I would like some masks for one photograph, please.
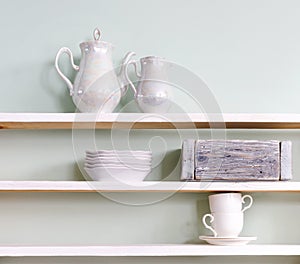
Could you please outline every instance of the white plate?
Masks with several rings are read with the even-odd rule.
[[[200,236],[199,239],[203,240],[210,244],[215,245],[229,246],[238,245],[245,245],[249,243],[251,241],[253,241],[257,239],[257,237],[231,237],[233,238],[227,237],[222,237],[204,236]]]
[[[147,160],[152,159],[152,155],[140,155],[129,153],[131,154],[86,154],[86,158],[119,158],[137,159],[138,160]]]
[[[90,169],[85,167],[84,169],[88,174],[94,181],[116,182],[122,182],[126,183],[135,182],[139,182],[143,181],[150,172],[152,170],[145,170],[145,171],[129,169],[125,168],[102,168]]]
[[[121,168],[136,170],[147,170],[151,169],[151,167],[150,165],[146,165],[128,164],[129,165],[123,164],[110,163],[104,164],[96,164],[84,163],[85,167],[93,169],[94,168],[116,168],[123,169]]]
[[[126,162],[116,161],[92,162],[86,161],[85,164],[92,166],[108,166],[113,165],[111,166],[126,167],[151,167],[151,163],[146,163],[130,162]]]
[[[143,151],[125,150],[105,150],[91,151],[87,150],[86,153],[87,154],[93,155],[102,154],[106,154],[104,155],[111,154],[117,155],[121,154],[132,155],[136,156],[141,155],[152,155],[152,151]]]
[[[120,158],[86,158],[85,161],[86,163],[95,164],[101,164],[110,163],[123,164],[128,165],[126,164],[133,165],[131,164],[144,165],[151,165],[151,159],[139,160],[141,159],[134,159],[123,157],[124,158],[118,157]]]

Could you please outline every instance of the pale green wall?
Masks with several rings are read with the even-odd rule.
[[[0,0],[0,28],[1,52],[0,75],[1,83],[0,112],[71,112],[75,109],[65,86],[54,71],[53,62],[57,50],[62,46],[68,46],[79,56],[78,42],[88,39],[96,25],[103,30],[104,39],[116,45],[114,61],[118,62],[126,51],[133,50],[140,56],[152,54],[163,56],[184,66],[203,77],[214,94],[223,112],[299,112],[298,100],[300,80],[300,50],[299,46],[300,2],[296,0],[262,0],[242,1],[238,0],[154,1],[113,0],[57,1],[20,0],[6,1]],[[197,238],[204,231],[199,219],[207,210],[207,196],[196,194],[177,194],[159,203],[147,206],[125,206],[111,201],[97,194],[54,194],[21,193],[17,194],[0,194],[0,244],[94,244],[117,243],[180,243],[199,242]],[[1,131],[0,146],[0,180],[83,180],[74,158],[71,131]],[[298,226],[300,215],[298,194],[261,194],[254,194],[255,201],[253,208],[246,213],[244,235],[258,235],[258,243],[300,243],[300,232]],[[283,263],[299,263],[299,258],[278,258],[230,257],[223,258],[32,258],[0,259],[0,263],[178,263]],[[177,164],[178,152],[182,138],[195,136],[195,131],[180,131],[179,135],[174,131],[137,131],[132,133],[129,139],[132,145],[141,148],[147,148],[150,137],[160,135],[167,143],[168,154],[160,166],[150,177],[157,179]],[[300,146],[299,131],[254,131],[228,131],[227,138],[270,139],[292,139],[294,146],[294,178],[299,181],[300,167],[297,162]],[[137,201],[156,198],[157,194],[146,195],[140,194],[117,194],[114,199]],[[99,148],[111,147],[109,131],[97,131],[95,138]],[[84,131],[77,134],[76,141],[82,150],[78,158],[82,161],[84,148],[90,144],[90,139]],[[150,144],[155,152],[155,159],[159,160],[164,150],[157,139]],[[204,138],[210,137],[209,132],[200,131],[198,135]]]
[[[152,54],[163,56],[188,68],[204,78],[217,97],[219,103],[224,112],[298,112],[297,95],[300,78],[298,73],[300,66],[298,41],[300,37],[299,26],[299,0],[257,0],[251,1],[241,0],[191,0],[187,1],[173,0],[163,0],[141,1],[137,0],[111,1],[94,0],[80,1],[76,0],[48,1],[29,0],[23,1],[19,0],[1,1],[0,18],[1,39],[2,43],[0,71],[2,90],[0,101],[0,111],[72,111],[73,107],[64,85],[55,72],[53,63],[56,52],[62,46],[69,46],[78,58],[80,52],[78,45],[81,41],[89,39],[96,25],[102,29],[104,39],[115,44],[115,60],[119,61],[125,52],[132,49],[140,56]]]

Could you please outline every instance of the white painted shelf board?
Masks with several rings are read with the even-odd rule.
[[[262,129],[300,129],[300,114],[224,114],[178,113],[158,114],[136,113],[111,113],[105,114],[69,113],[0,113],[0,129],[60,129],[83,128],[93,128],[94,126],[98,129],[109,129],[113,127],[117,128],[130,127],[142,129],[148,129],[152,128],[161,129],[184,128],[224,128],[249,129],[253,128]]]
[[[135,257],[139,256],[144,257],[149,256],[153,257],[158,256],[240,256],[281,256],[300,255],[300,245],[257,245],[235,246],[223,246],[201,245],[127,245],[113,246],[106,245],[102,246],[0,246],[0,257],[17,257],[60,256],[113,256],[118,257],[125,256],[129,257],[130,256]]]
[[[222,182],[182,182],[176,181],[162,182],[152,181],[138,182],[130,184],[127,184],[119,182],[99,182],[77,181],[0,181],[0,192],[98,192],[96,191],[103,192],[177,192],[181,193],[190,192],[196,192],[229,191],[256,192],[300,192],[300,182]]]

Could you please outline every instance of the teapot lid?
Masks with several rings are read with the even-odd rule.
[[[100,40],[101,36],[101,32],[99,28],[95,28],[93,32],[93,36],[94,40],[84,42],[80,43],[80,46],[90,45],[94,46],[92,45],[110,46],[114,46],[111,43]]]

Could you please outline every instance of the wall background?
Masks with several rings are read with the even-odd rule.
[[[152,54],[159,55],[186,67],[203,78],[215,96],[223,112],[244,112],[299,113],[298,99],[300,82],[300,50],[299,46],[300,2],[296,0],[225,0],[179,0],[148,1],[94,0],[79,1],[73,0],[44,0],[6,1],[0,0],[0,30],[1,50],[0,77],[1,83],[0,112],[74,112],[74,107],[65,85],[58,77],[53,65],[56,53],[60,47],[67,46],[72,49],[78,62],[80,56],[79,43],[91,38],[93,29],[98,26],[103,30],[103,39],[116,45],[114,59],[117,64],[128,50],[133,50],[141,57]],[[0,201],[1,220],[0,231],[0,244],[52,244],[163,243],[199,243],[197,237],[205,231],[200,222],[201,216],[208,211],[206,195],[190,194],[177,194],[162,202],[142,207],[125,206],[111,201],[97,194],[2,194]],[[71,131],[1,131],[0,144],[0,180],[83,180],[74,157]],[[247,212],[243,235],[258,235],[258,243],[300,243],[300,232],[298,226],[300,215],[299,195],[295,194],[254,194],[255,202],[253,208]],[[282,258],[250,258],[96,258],[39,258],[1,259],[0,263],[141,263],[153,263],[158,261],[165,263],[241,263],[282,263]],[[140,131],[130,134],[130,141],[137,147],[143,149],[148,148],[149,138],[159,135],[167,141],[168,154],[152,177],[163,177],[163,168],[176,166],[178,155],[173,155],[180,147],[181,141],[176,131]],[[228,138],[293,140],[294,178],[299,181],[300,168],[297,162],[300,146],[298,131],[227,131]],[[110,148],[110,131],[97,131],[95,137],[102,148]],[[158,160],[165,150],[155,140],[151,143]],[[117,198],[139,200],[144,198],[142,194],[131,197],[117,197]],[[299,258],[284,258],[285,263],[299,263]],[[74,75],[64,60],[62,64],[70,77]],[[192,131],[181,132],[181,137],[190,137],[194,135]],[[86,137],[83,131],[77,139],[84,144]],[[198,135],[204,138],[209,137],[209,132],[199,131]]]
[[[64,84],[58,77],[53,67],[54,57],[60,47],[69,46],[78,59],[80,54],[79,43],[92,38],[92,31],[98,25],[103,32],[103,39],[115,44],[115,59],[117,63],[128,50],[134,50],[140,57],[153,54],[164,57],[185,66],[203,78],[216,96],[223,112],[298,112],[296,93],[299,85],[300,51],[298,44],[300,36],[299,27],[299,0],[257,0],[251,1],[223,0],[191,0],[187,2],[178,0],[148,1],[127,0],[99,1],[94,0],[82,1],[61,0],[63,1],[11,0],[13,1],[1,1],[0,22],[2,46],[1,55],[0,75],[3,89],[0,103],[1,111],[27,111],[68,112],[74,109]]]

